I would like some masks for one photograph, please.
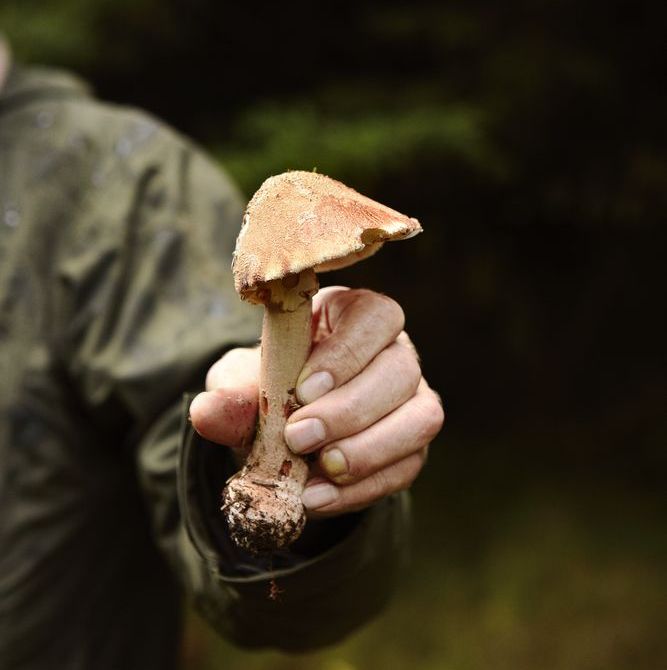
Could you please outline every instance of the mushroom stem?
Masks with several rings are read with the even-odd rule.
[[[287,418],[299,406],[295,396],[296,380],[308,357],[311,346],[311,297],[318,289],[317,279],[312,269],[271,282],[265,286],[265,310],[262,334],[259,392],[259,417],[256,437],[244,468],[228,483],[223,498],[230,533],[237,544],[254,553],[273,551],[292,542],[300,535],[305,523],[305,511],[301,502],[301,495],[308,475],[308,466],[304,459],[292,453],[284,441],[284,431]]]
[[[258,469],[269,474],[275,473],[282,467],[285,460],[293,459],[296,469],[296,461],[284,441],[283,435],[287,418],[298,406],[295,395],[296,380],[309,354],[311,343],[311,303],[310,299],[291,312],[285,312],[278,308],[269,305],[265,309],[262,333],[260,377],[259,382],[259,406],[258,439],[250,457],[258,460]]]

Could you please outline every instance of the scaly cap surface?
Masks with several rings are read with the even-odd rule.
[[[380,248],[385,241],[408,238],[422,231],[419,222],[358,193],[340,182],[315,172],[291,171],[267,179],[254,195],[247,206],[241,230],[238,237],[232,265],[236,289],[243,299],[259,303],[263,302],[261,287],[267,282],[312,268],[317,272],[343,268],[371,255]]]

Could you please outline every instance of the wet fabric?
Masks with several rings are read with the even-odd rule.
[[[333,642],[375,613],[387,599],[404,550],[405,500],[397,496],[360,515],[311,525],[301,544],[275,557],[273,566],[238,552],[229,543],[218,510],[220,489],[231,469],[226,449],[201,440],[187,424],[188,391],[200,389],[209,366],[228,348],[257,341],[260,311],[240,302],[233,289],[229,265],[244,203],[227,177],[196,146],[144,112],[98,103],[79,80],[56,71],[15,68],[0,98],[0,666],[1,670],[166,669],[176,667],[183,592],[220,633],[244,646],[304,649]],[[282,592],[277,600],[267,597],[274,576]]]

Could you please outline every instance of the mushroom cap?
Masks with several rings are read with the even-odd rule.
[[[317,272],[343,268],[375,253],[385,241],[408,238],[422,231],[419,222],[358,193],[340,182],[315,172],[291,171],[268,178],[253,196],[246,209],[241,230],[238,237],[232,265],[236,289],[243,299],[258,303],[263,302],[261,288],[264,283],[313,268]]]

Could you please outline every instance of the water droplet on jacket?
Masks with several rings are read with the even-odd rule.
[[[136,143],[142,143],[149,139],[157,130],[158,126],[154,122],[150,121],[140,121],[136,126],[134,130],[134,135]]]
[[[93,171],[91,176],[91,180],[92,184],[96,187],[100,187],[104,183],[105,179],[105,174],[103,168],[98,168]]]
[[[85,146],[85,139],[83,134],[78,132],[71,135],[68,140],[68,145],[72,148],[76,150],[81,149]]]
[[[115,146],[115,150],[118,155],[126,157],[130,154],[133,149],[132,142],[128,137],[122,137],[117,141]]]
[[[16,209],[12,208],[7,208],[4,213],[3,220],[6,225],[12,228],[17,227],[20,222],[20,213]]]
[[[35,123],[38,128],[42,129],[46,129],[50,127],[53,123],[54,119],[54,115],[51,111],[42,110],[37,113],[35,119]]]
[[[209,301],[208,312],[209,316],[213,318],[221,318],[226,316],[228,312],[228,307],[224,301],[219,298],[212,298],[210,302]]]
[[[56,152],[45,152],[36,159],[32,175],[33,179],[36,180],[44,179],[57,165],[61,157]]]

